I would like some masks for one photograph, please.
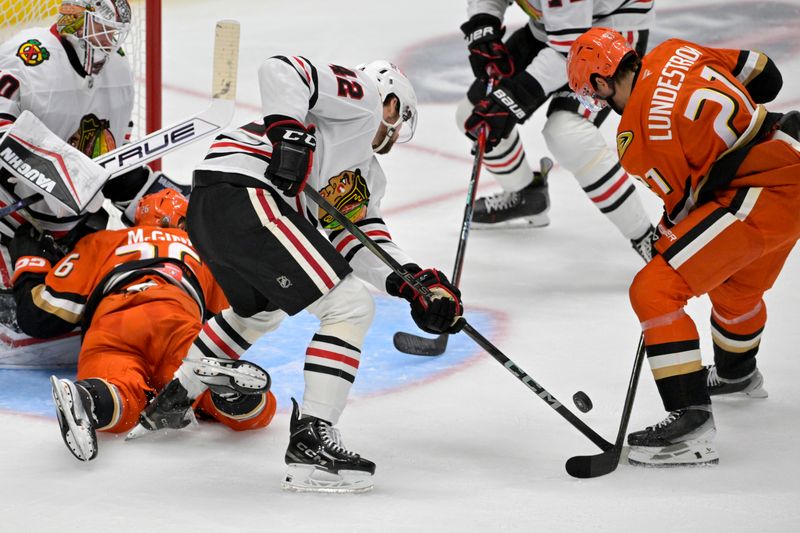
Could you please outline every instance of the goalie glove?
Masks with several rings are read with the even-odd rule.
[[[469,59],[471,67],[476,78],[485,80],[489,77],[499,78],[513,76],[515,70],[513,62],[506,45],[501,41],[506,29],[501,26],[501,21],[495,16],[487,14],[476,14],[460,27],[465,36],[470,54]]]
[[[525,122],[530,116],[547,98],[540,84],[531,76],[525,72],[512,79],[502,79],[488,95],[478,101],[474,107],[471,115],[465,121],[464,128],[468,137],[475,140],[481,127],[485,127],[487,131],[486,147],[488,151],[509,135],[515,125]]]
[[[418,265],[411,263],[403,266],[422,285],[428,288],[432,294],[427,298],[421,294],[394,272],[386,278],[386,289],[388,294],[406,299],[411,305],[411,317],[420,329],[432,334],[451,333],[456,333],[462,329],[463,323],[459,319],[463,312],[463,306],[459,289],[450,283],[446,276],[441,272],[435,269],[421,269]]]
[[[299,122],[288,117],[277,115],[270,115],[264,119],[267,135],[273,147],[271,159],[265,175],[281,192],[288,196],[293,197],[302,192],[312,169],[314,151],[316,147],[316,140],[313,126],[306,128]]]
[[[42,233],[26,223],[18,228],[8,246],[9,255],[14,266],[14,273],[12,279],[12,284],[16,284],[21,278],[31,275],[42,279],[58,261],[65,255],[49,233]]]

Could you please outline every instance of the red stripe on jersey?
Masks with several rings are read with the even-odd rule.
[[[12,124],[13,124],[13,122],[9,120],[5,119],[0,119],[0,127],[6,126]]]
[[[299,64],[303,71],[309,84],[311,83],[311,77],[308,72],[305,66],[305,63],[299,58],[295,56],[292,56],[292,59],[296,61]]]
[[[5,260],[5,254],[0,253],[0,282],[3,288],[11,288],[11,281],[10,270]]]
[[[326,287],[331,288],[335,285],[316,260],[300,242],[289,227],[273,213],[265,196],[266,193],[264,189],[256,189],[256,195],[269,221],[274,223],[289,240],[312,268],[316,274],[320,277]]]
[[[206,323],[202,330],[203,333],[210,339],[227,355],[232,359],[237,360],[240,358],[240,355],[229,345],[224,342],[213,330],[210,325],[210,323]]]
[[[574,41],[575,40],[564,41],[560,41],[550,40],[549,42],[554,45],[559,46],[561,46],[570,47]]]
[[[265,150],[261,150],[251,146],[244,144],[233,142],[226,141],[228,142],[216,142],[211,145],[210,149],[219,148],[234,148],[249,152],[267,156],[271,158],[272,152]]]
[[[515,163],[523,152],[523,147],[521,142],[518,150],[514,153],[510,159],[503,163],[499,164],[493,164],[487,163],[485,159],[484,164],[486,168],[493,169],[499,169],[510,166]]]
[[[364,233],[368,236],[373,238],[378,237],[385,237],[391,241],[391,236],[389,232],[384,230],[371,230]],[[352,241],[356,239],[353,235],[349,235],[342,239],[336,247],[336,250],[341,253]]]
[[[306,353],[307,355],[317,357],[324,358],[344,363],[356,369],[359,367],[359,360],[339,353],[312,347],[308,347]]]
[[[627,181],[628,175],[627,173],[623,173],[623,174],[617,182],[603,194],[596,197],[592,197],[592,201],[596,203],[602,202],[607,199],[611,196]]]

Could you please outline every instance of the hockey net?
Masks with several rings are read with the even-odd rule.
[[[161,0],[129,0],[132,10],[132,27],[128,38],[123,48],[130,60],[136,81],[135,102],[133,115],[134,125],[134,137],[139,137],[149,132],[159,129],[161,125],[161,56],[160,52],[161,20]],[[4,41],[22,29],[34,26],[49,26],[55,23],[57,13],[61,0],[0,0],[0,11],[3,15],[0,25],[0,42]]]

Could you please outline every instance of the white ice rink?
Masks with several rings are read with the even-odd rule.
[[[55,418],[0,411],[0,532],[258,532],[504,531],[797,532],[800,521],[800,329],[797,325],[800,259],[795,251],[767,300],[770,315],[758,359],[770,396],[767,400],[721,400],[714,403],[720,464],[712,469],[639,469],[623,464],[609,476],[580,482],[567,476],[563,464],[571,455],[597,453],[595,447],[489,356],[427,384],[351,402],[340,424],[347,446],[377,463],[374,492],[347,496],[284,493],[280,489],[288,431],[288,413],[281,409],[267,430],[240,435],[206,423],[198,430],[126,443],[119,437],[101,435],[98,459],[86,464],[76,461],[63,446]],[[435,265],[450,274],[470,169],[469,143],[454,127],[455,98],[469,81],[466,53],[458,28],[465,18],[465,0],[338,0],[166,0],[164,24],[165,121],[169,123],[204,107],[209,95],[213,22],[228,17],[242,22],[238,121],[258,117],[255,71],[260,60],[277,53],[301,54],[316,62],[350,65],[382,57],[397,61],[420,88],[420,122],[415,140],[381,159],[389,179],[385,217],[394,237],[420,264]],[[629,244],[586,198],[572,176],[557,167],[551,175],[551,226],[531,231],[471,232],[462,285],[465,305],[497,311],[502,323],[490,340],[565,404],[576,390],[587,391],[596,407],[581,419],[613,441],[640,330],[627,298],[628,284],[642,263]],[[658,0],[655,42],[672,34],[717,46],[761,49],[775,59],[784,76],[784,88],[772,111],[800,108],[800,1]],[[665,414],[649,371],[645,365],[630,428],[636,430],[661,420]],[[548,154],[540,133],[544,108],[521,130],[530,160]],[[208,143],[168,158],[166,169],[187,178]],[[707,299],[698,299],[688,308],[701,330],[705,362],[711,361]],[[661,209],[650,193],[641,191],[654,221]],[[525,21],[520,9],[512,5],[508,22],[513,28]],[[614,116],[602,127],[611,143],[617,122]],[[497,186],[486,178],[481,191],[490,192]]]

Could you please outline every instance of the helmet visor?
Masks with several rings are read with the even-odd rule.
[[[87,11],[84,27],[84,38],[94,49],[108,53],[116,52],[124,42],[130,30],[130,24],[121,22],[112,21],[101,17],[95,13]]]
[[[410,106],[404,106],[402,114],[395,127],[397,128],[399,132],[398,136],[397,143],[404,143],[410,141],[414,134],[416,129],[417,119],[417,115],[416,110],[412,110]]]

